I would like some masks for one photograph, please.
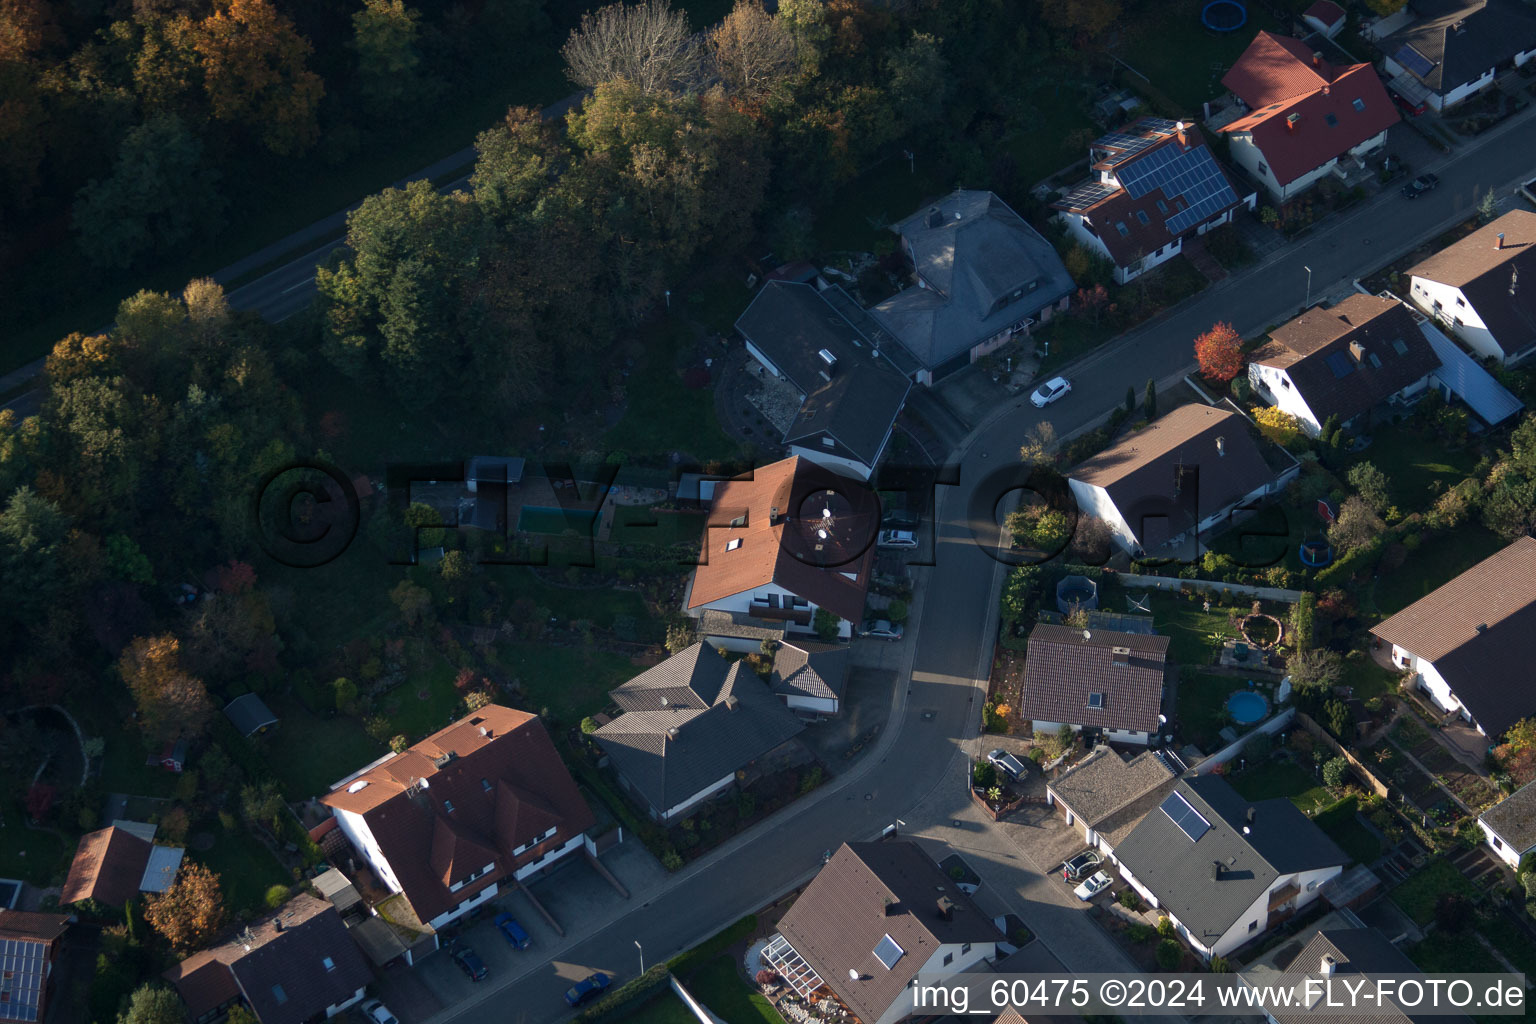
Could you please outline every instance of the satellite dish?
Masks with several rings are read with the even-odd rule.
[[[1092,635],[1090,630],[1084,629],[1082,633],[1083,640],[1087,641],[1091,640]]]
[[[849,969],[848,973],[850,980],[855,981],[859,980],[859,972],[855,969]]]
[[[1159,724],[1166,724],[1167,720],[1166,716],[1162,714],[1159,714],[1158,717]]]
[[[828,519],[832,518],[832,513],[830,509],[825,506],[822,511],[822,516],[824,519]]]
[[[818,538],[825,541],[828,537],[828,532],[824,529],[819,529],[817,532]]]

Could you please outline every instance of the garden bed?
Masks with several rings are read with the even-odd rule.
[[[1421,927],[1434,919],[1436,901],[1444,893],[1455,893],[1474,903],[1480,900],[1482,894],[1450,861],[1437,857],[1403,881],[1391,893],[1392,900]]]

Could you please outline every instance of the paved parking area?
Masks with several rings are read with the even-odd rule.
[[[1069,826],[1059,810],[1042,802],[1024,804],[997,823],[997,827],[1025,854],[1028,860],[1049,874],[1064,861],[1084,849],[1086,845],[1080,831],[1074,826]],[[1026,795],[1044,800],[1047,783],[1033,762],[1027,762],[1028,770],[1023,785]]]

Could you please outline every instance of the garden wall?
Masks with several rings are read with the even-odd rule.
[[[1130,574],[1121,573],[1114,577],[1126,586],[1153,589],[1161,591],[1179,592],[1185,586],[1222,595],[1230,594],[1265,600],[1296,603],[1303,591],[1216,581]]]
[[[1260,733],[1272,735],[1287,726],[1297,715],[1296,709],[1291,706],[1260,725],[1234,742],[1210,755],[1193,767],[1197,775],[1209,774],[1238,755],[1249,740]]]
[[[1390,788],[1378,778],[1370,768],[1349,750],[1341,745],[1333,736],[1306,714],[1297,714],[1297,722],[1302,728],[1336,755],[1345,758],[1361,781],[1378,796],[1384,799],[1390,795]]]

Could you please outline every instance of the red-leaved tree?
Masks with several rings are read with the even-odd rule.
[[[1202,375],[1213,381],[1228,383],[1244,371],[1246,361],[1242,349],[1242,339],[1230,323],[1218,322],[1208,331],[1196,338],[1194,345],[1195,353]]]

